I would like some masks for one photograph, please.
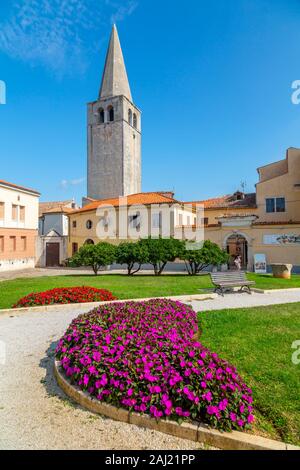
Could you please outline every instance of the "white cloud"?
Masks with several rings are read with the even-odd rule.
[[[106,4],[116,10],[115,11],[110,17],[111,23],[117,23],[124,20],[126,17],[131,15],[137,7],[138,6],[138,2],[134,0],[132,0],[125,2],[120,2],[122,3],[112,0],[106,0]]]
[[[76,186],[78,186],[82,184],[86,181],[86,178],[84,177],[79,178],[70,180],[68,180],[64,179],[60,181],[60,186],[61,188],[66,190],[67,189],[71,186],[71,187]]]
[[[42,64],[61,76],[71,71],[84,71],[87,65],[87,59],[97,37],[100,43],[103,26],[110,21],[121,21],[133,12],[137,5],[134,0],[32,0],[13,0],[10,17],[0,20],[0,51],[14,58],[20,59],[33,65]]]

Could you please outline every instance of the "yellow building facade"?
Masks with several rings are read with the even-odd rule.
[[[293,265],[294,272],[300,272],[300,149],[290,148],[286,154],[286,159],[258,168],[259,180],[256,186],[256,193],[246,195],[238,192],[230,196],[203,201],[205,208],[205,238],[217,243],[233,256],[241,254],[244,267],[252,271],[255,266],[255,255],[265,255],[267,265],[269,266],[274,263],[288,263]]]

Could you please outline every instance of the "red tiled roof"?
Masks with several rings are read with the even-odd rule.
[[[18,185],[2,180],[0,180],[0,185],[8,186],[9,187],[15,189],[17,189],[29,192],[34,193],[37,195],[39,195],[41,194],[37,191],[30,188],[25,187]]]
[[[141,205],[158,204],[167,203],[172,204],[176,203],[183,204],[173,198],[167,196],[163,193],[153,192],[147,192],[145,193],[140,193],[129,195],[127,197],[127,205]],[[78,213],[85,212],[97,209],[100,205],[109,205],[117,207],[125,205],[121,203],[119,198],[109,198],[95,201],[88,204],[82,208],[78,210],[74,210],[73,213]]]
[[[70,205],[73,203],[73,200],[68,200],[64,201],[58,201],[40,202],[39,205],[39,216],[40,216],[45,213],[47,213],[51,210],[56,208],[56,212],[60,209]]]
[[[74,209],[67,207],[54,207],[54,208],[44,211],[43,210],[43,214],[56,213],[70,213],[74,212]]]
[[[256,193],[249,193],[245,194],[243,199],[237,200],[234,194],[226,195],[218,197],[205,200],[195,201],[190,202],[185,204],[202,204],[204,207],[204,209],[211,210],[225,208],[231,209],[242,208],[256,208]]]

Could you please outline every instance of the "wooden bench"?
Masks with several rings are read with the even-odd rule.
[[[214,284],[215,288],[214,292],[219,292],[223,297],[225,291],[234,287],[240,287],[240,292],[243,292],[244,290],[250,294],[252,293],[250,287],[256,283],[248,280],[244,271],[227,271],[225,272],[218,272],[210,274],[213,285]]]

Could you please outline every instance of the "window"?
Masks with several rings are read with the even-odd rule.
[[[99,123],[101,124],[105,122],[105,116],[104,109],[100,108],[99,111]]]
[[[4,252],[4,236],[0,236],[0,252]]]
[[[182,226],[183,224],[183,215],[181,214],[179,214],[179,225]]]
[[[20,206],[20,221],[24,222],[25,220],[25,208],[24,206]]]
[[[74,220],[72,222],[72,228],[76,228],[77,226],[77,222],[78,221]]]
[[[136,129],[137,127],[137,116],[134,112],[133,117],[133,125]]]
[[[161,213],[154,213],[152,216],[152,227],[155,228],[161,228]]]
[[[207,226],[209,221],[208,217],[204,217],[202,220],[204,226]]]
[[[4,202],[0,202],[0,219],[3,220],[4,218]]]
[[[14,236],[10,236],[9,239],[9,251],[12,252],[16,251],[16,237]]]
[[[285,198],[276,198],[276,212],[285,212]]]
[[[87,239],[84,243],[84,245],[94,245],[94,241],[91,239]]]
[[[12,220],[16,221],[17,219],[17,214],[18,206],[13,204],[12,207]]]
[[[107,109],[108,113],[108,118],[109,122],[113,122],[114,120],[114,108],[111,106],[110,105]]]
[[[26,251],[27,247],[27,238],[26,236],[22,236],[21,239],[21,251]]]
[[[140,213],[137,213],[137,214],[129,216],[128,218],[130,226],[133,228],[135,228],[139,229],[140,227]]]
[[[78,243],[72,243],[72,255],[73,255],[78,252]]]
[[[285,198],[267,198],[266,201],[266,212],[268,213],[281,212],[285,212]]]
[[[93,225],[92,221],[90,220],[89,219],[86,223],[86,227],[87,229],[91,229]]]
[[[132,112],[130,108],[128,111],[128,122],[132,127]]]

